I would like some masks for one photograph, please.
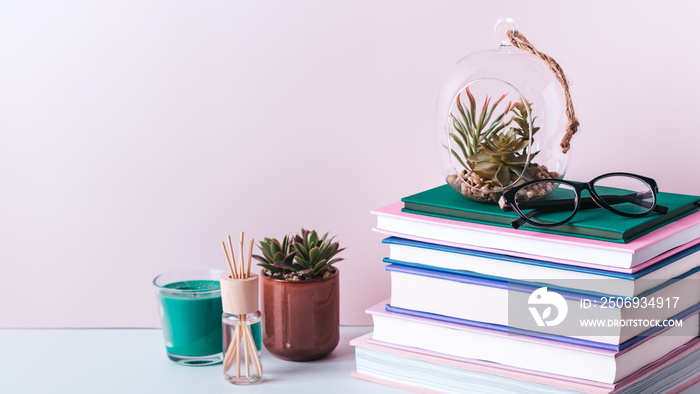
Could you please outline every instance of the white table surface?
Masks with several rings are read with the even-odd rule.
[[[252,386],[234,386],[223,379],[221,365],[201,367],[186,367],[175,364],[166,357],[161,330],[157,329],[0,329],[0,394],[27,393],[208,393],[330,393],[334,394],[351,393],[406,393],[401,390],[353,378],[350,373],[354,370],[354,349],[347,342],[370,331],[371,327],[345,327],[341,328],[341,342],[330,356],[322,360],[310,362],[290,362],[279,360],[265,351],[263,355],[264,381]],[[700,393],[700,383],[683,392],[683,394]]]
[[[354,370],[354,348],[347,343],[352,339],[371,331],[371,327],[342,327],[340,343],[331,355],[322,360],[310,362],[290,362],[279,360],[264,350],[263,357],[264,381],[256,385],[246,386],[234,386],[223,379],[222,364],[200,367],[179,366],[166,357],[161,329],[0,329],[0,394],[27,393],[208,393],[332,393],[405,393],[405,391],[368,382],[352,377],[350,373]]]

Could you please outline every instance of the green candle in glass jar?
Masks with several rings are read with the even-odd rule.
[[[211,276],[209,271],[205,270],[196,275],[192,275],[195,271],[182,271],[177,276],[172,273],[162,274],[154,280],[157,290],[157,296],[165,344],[168,357],[175,362],[185,365],[207,365],[220,362],[222,358],[222,333],[221,324],[222,306],[219,280],[207,279],[222,271],[211,270]],[[181,275],[185,272],[189,272],[190,275]]]

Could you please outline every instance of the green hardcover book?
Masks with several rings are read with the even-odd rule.
[[[580,210],[571,221],[563,225],[551,228],[541,228],[526,224],[518,231],[535,231],[583,237],[615,242],[625,243],[644,234],[697,210],[700,205],[700,196],[658,192],[658,204],[669,208],[668,214],[663,215],[653,212],[643,217],[637,218],[623,217],[603,209]],[[497,204],[488,204],[466,199],[446,184],[403,198],[404,212],[506,227],[510,227],[510,223],[519,217],[515,212],[503,212]]]

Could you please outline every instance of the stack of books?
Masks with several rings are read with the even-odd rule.
[[[391,299],[367,309],[374,322],[374,332],[352,341],[356,352],[356,376],[371,381],[425,392],[624,392],[643,393],[676,392],[700,381],[700,214],[700,197],[660,192],[657,203],[670,209],[666,215],[653,213],[641,218],[621,217],[601,208],[581,211],[566,225],[546,229],[526,225],[515,231],[508,224],[518,217],[495,206],[467,200],[446,185],[407,197],[372,212],[378,218],[375,231],[385,235],[390,255],[384,261],[391,276]]]

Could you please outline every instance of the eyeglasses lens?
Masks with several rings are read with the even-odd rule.
[[[602,178],[596,181],[593,185],[595,191],[612,209],[622,213],[635,214],[640,214],[645,213],[651,210],[655,202],[655,196],[651,188],[647,183],[640,179],[635,177],[617,175]]]
[[[541,224],[554,224],[563,222],[570,218],[574,212],[576,204],[576,193],[573,187],[557,180],[541,180],[521,189],[515,194],[516,207],[532,221]]]

